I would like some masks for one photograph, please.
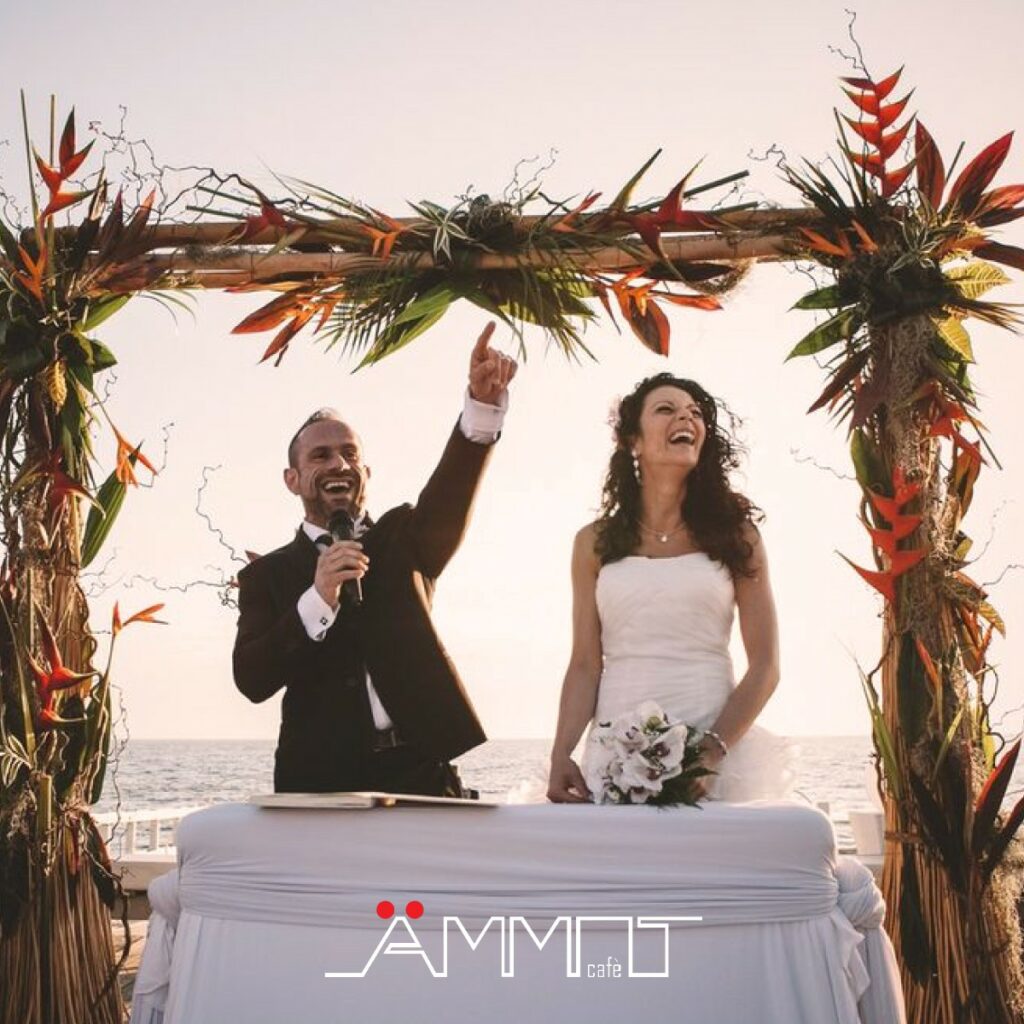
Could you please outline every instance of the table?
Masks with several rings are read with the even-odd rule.
[[[150,885],[153,918],[135,989],[132,1024],[411,1022],[617,1022],[650,1018],[723,1024],[901,1024],[905,1018],[893,949],[881,926],[884,906],[869,871],[853,859],[837,857],[832,823],[821,812],[802,803],[706,804],[701,809],[537,804],[491,808],[401,807],[366,810],[272,810],[246,805],[221,805],[190,815],[178,827],[178,868]]]

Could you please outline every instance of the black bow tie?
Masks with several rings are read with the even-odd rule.
[[[353,532],[353,539],[357,539],[367,532],[373,525],[373,521],[369,516],[364,514],[360,522],[355,528]],[[334,543],[334,539],[330,533],[322,533],[315,538],[313,542],[317,547],[324,546],[330,547]]]

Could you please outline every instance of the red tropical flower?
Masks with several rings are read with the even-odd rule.
[[[37,691],[41,707],[39,719],[41,725],[50,726],[60,724],[65,721],[57,716],[54,707],[54,700],[57,694],[65,690],[78,686],[97,675],[95,671],[81,673],[75,672],[65,666],[51,628],[43,615],[37,612],[37,617],[40,625],[41,639],[46,667],[40,666],[30,654],[28,662],[36,682]]]

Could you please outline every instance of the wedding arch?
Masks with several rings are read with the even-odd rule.
[[[155,619],[159,605],[123,618],[115,605],[109,649],[101,659],[78,578],[107,540],[140,467],[155,471],[145,454],[109,421],[97,381],[117,360],[94,332],[136,293],[212,288],[276,293],[235,328],[239,332],[275,331],[262,359],[280,361],[304,327],[362,357],[359,366],[386,358],[430,329],[458,299],[470,301],[510,325],[524,345],[523,324],[539,326],[570,357],[587,353],[581,327],[603,313],[622,320],[645,347],[667,355],[671,336],[665,305],[712,310],[759,260],[798,260],[821,272],[823,281],[796,305],[823,317],[787,356],[821,355],[828,380],[808,411],[827,410],[846,428],[872,564],[850,564],[884,599],[881,657],[861,678],[870,715],[887,831],[882,886],[912,1022],[1021,1020],[1021,952],[1010,858],[1024,805],[1001,809],[1020,744],[1001,750],[989,724],[990,640],[1005,628],[983,589],[966,574],[971,541],[962,528],[982,466],[997,459],[986,441],[969,375],[974,356],[964,322],[970,316],[1008,328],[1020,322],[1012,308],[983,297],[1009,279],[1002,266],[1024,271],[1024,250],[994,239],[993,230],[1024,216],[1024,185],[994,185],[1012,137],[998,139],[960,169],[947,167],[926,127],[895,97],[900,71],[884,79],[844,78],[852,109],[840,118],[836,160],[781,169],[804,205],[793,209],[716,205],[697,209],[694,199],[743,175],[697,185],[695,168],[656,204],[634,204],[632,193],[654,156],[603,206],[594,192],[577,201],[551,201],[535,187],[505,198],[465,197],[454,204],[412,203],[413,217],[396,218],[307,183],[281,181],[283,196],[273,199],[236,177],[203,183],[203,212],[190,223],[162,223],[152,195],[130,210],[99,175],[84,177],[92,143],[78,148],[73,111],[43,158],[24,135],[32,190],[32,224],[0,226],[0,542],[0,976],[0,1020],[7,1022],[112,1022],[122,1019],[108,915],[120,889],[89,810],[102,791],[110,741],[111,652],[123,627]],[[116,467],[100,480],[89,438],[104,421],[117,439]],[[75,226],[57,227],[58,213],[86,210]]]

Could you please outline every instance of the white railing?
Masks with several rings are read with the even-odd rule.
[[[138,853],[171,853],[174,848],[174,831],[179,821],[192,812],[202,809],[202,805],[148,809],[126,812],[107,812],[94,815],[94,819],[113,857],[123,859]]]

